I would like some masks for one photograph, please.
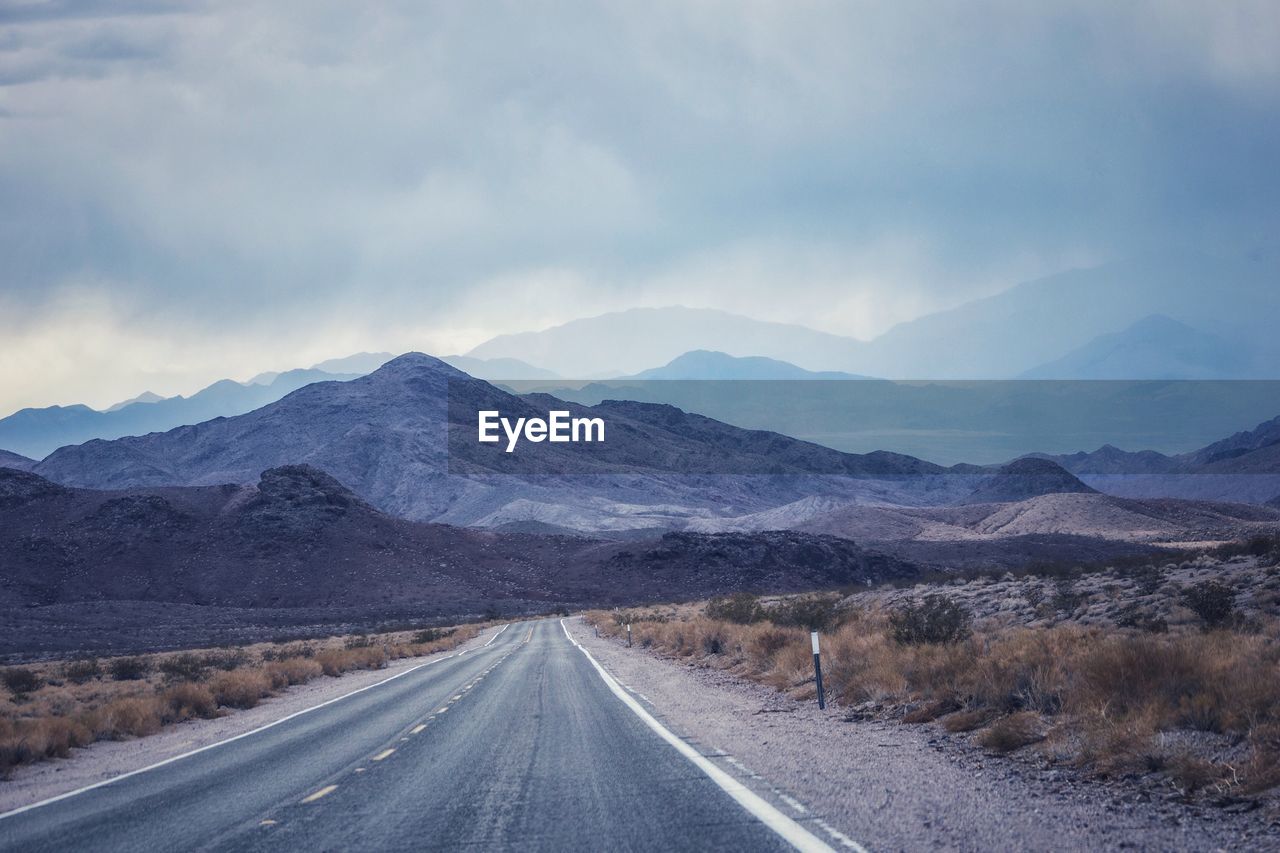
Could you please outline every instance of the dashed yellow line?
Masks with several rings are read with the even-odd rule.
[[[277,821],[270,819],[265,819],[260,822],[259,826],[272,826],[277,824]]]
[[[301,802],[304,803],[309,803],[314,802],[326,796],[336,790],[337,785],[328,785],[305,797]]]
[[[444,707],[439,708],[436,713],[442,713],[447,712],[448,708],[448,706],[444,706]]]
[[[415,728],[411,730],[411,734],[417,734],[424,730],[427,727],[425,723],[423,724],[418,724]]]
[[[372,761],[381,761],[387,758],[391,755],[396,751],[394,748],[388,748],[382,752],[377,755],[372,757]]]

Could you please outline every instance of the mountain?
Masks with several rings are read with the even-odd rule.
[[[944,500],[973,488],[949,483],[946,468],[892,453],[846,454],[774,433],[744,430],[668,406],[619,401],[584,407],[544,395],[514,396],[426,355],[408,354],[355,381],[314,383],[253,412],[155,434],[60,448],[37,466],[38,473],[60,483],[94,489],[252,482],[267,468],[302,462],[323,469],[380,510],[407,518],[494,527],[515,522],[536,522],[583,530],[676,527],[689,517],[759,510],[815,492],[909,503]],[[476,441],[477,410],[498,410],[506,417],[545,417],[551,408],[569,410],[574,417],[600,417],[607,423],[607,441],[593,444],[522,443],[516,453]]]
[[[474,358],[524,358],[564,377],[579,378],[638,373],[656,364],[665,364],[690,351],[712,350],[736,356],[761,356],[788,361],[815,370],[842,370],[858,363],[863,342],[794,325],[755,320],[723,311],[677,307],[639,308],[576,320],[546,330],[497,336],[466,353]]]
[[[1050,494],[1081,493],[1096,492],[1058,464],[1047,459],[1035,458],[1022,458],[1003,466],[993,475],[978,486],[968,497],[967,503],[994,503],[1015,502]]]
[[[695,350],[681,355],[661,367],[648,369],[626,378],[636,380],[841,380],[866,379],[864,377],[838,371],[810,371],[787,362],[759,356],[735,357],[722,352]]]
[[[1151,451],[1127,452],[1109,445],[1092,452],[1053,456],[1042,454],[1037,455],[1055,462],[1078,476],[1091,486],[1107,493],[1129,497],[1171,497],[1202,500],[1221,500],[1264,503],[1280,491],[1280,416],[1188,453],[1167,455]]]
[[[6,468],[25,471],[30,469],[35,466],[36,462],[31,459],[9,451],[0,449],[0,468]]]
[[[1072,270],[1020,284],[1000,293],[899,324],[867,342],[797,326],[761,321],[721,311],[678,307],[635,309],[575,320],[549,329],[495,337],[470,351],[469,356],[523,358],[571,379],[632,375],[691,351],[711,350],[742,357],[761,356],[815,369],[901,379],[1006,379],[1029,373],[1072,379],[1091,378],[1091,373],[1142,378],[1271,378],[1280,370],[1280,342],[1273,333],[1272,319],[1280,313],[1280,255],[1272,253],[1240,258],[1219,258],[1182,251],[1168,251]],[[1190,336],[1172,323],[1196,329]]]
[[[159,402],[167,398],[165,398],[150,391],[146,391],[134,397],[117,403],[102,411],[109,412],[113,412],[136,403],[150,403]]]
[[[1253,360],[1250,354],[1217,336],[1198,331],[1185,324],[1162,315],[1150,315],[1120,332],[1103,335],[1060,358],[1023,373],[1021,379],[1042,379],[1113,380],[1122,379],[1233,379],[1251,375]]]
[[[1273,332],[1273,322],[1280,310],[1280,293],[1274,285],[1280,275],[1280,254],[1262,254],[1245,258],[1219,258],[1182,251],[1168,251],[1065,272],[1018,285],[996,295],[900,324],[867,344],[859,357],[838,367],[872,375],[896,378],[1009,378],[1058,360],[1103,335],[1124,329],[1156,313],[1255,351],[1257,361],[1232,378],[1276,376],[1280,358],[1280,342]]]
[[[148,402],[134,402],[100,412],[83,405],[55,406],[40,409],[28,408],[0,420],[0,445],[33,457],[43,457],[59,447],[78,444],[94,439],[110,439],[171,429],[176,426],[241,414],[275,401],[298,388],[314,382],[348,380],[354,375],[326,373],[318,370],[295,370],[282,373],[266,384],[244,384],[230,380],[221,380],[188,397],[181,396]]]
[[[363,352],[344,357],[326,360],[311,366],[311,370],[334,374],[364,375],[372,372],[396,356],[387,352],[375,353]]]
[[[266,470],[255,482],[247,484],[106,491],[66,488],[29,473],[0,469],[0,549],[5,569],[0,575],[0,653],[25,648],[37,638],[9,628],[31,618],[32,609],[52,611],[64,627],[77,626],[99,648],[118,640],[124,614],[145,610],[147,602],[199,606],[198,612],[169,608],[164,623],[172,625],[183,615],[207,625],[251,619],[235,609],[312,609],[312,623],[377,620],[394,614],[419,620],[479,613],[495,605],[506,613],[545,612],[550,606],[605,606],[717,595],[735,591],[784,592],[910,577],[916,570],[910,563],[870,552],[844,539],[793,532],[754,534],[671,534],[621,544],[581,538],[501,533],[406,521],[378,512],[324,472],[302,465]],[[100,616],[105,603],[113,605],[107,618]]]
[[[558,378],[554,372],[537,367],[515,358],[499,358],[483,359],[460,355],[444,356],[441,360],[475,378],[490,380],[545,380]]]

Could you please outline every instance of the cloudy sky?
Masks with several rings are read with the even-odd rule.
[[[1280,184],[1280,6],[1271,0],[1115,2],[650,2],[163,3],[153,0],[0,0],[0,410],[77,401],[103,405],[144,390],[187,393],[216,378],[296,366],[360,350],[460,352],[490,336],[636,305],[681,304],[721,308],[867,338],[900,321],[1053,272],[1180,244],[1229,253],[1274,240]]]

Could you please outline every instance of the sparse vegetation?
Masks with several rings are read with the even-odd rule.
[[[876,713],[916,725],[935,722],[954,733],[973,732],[973,741],[995,754],[1042,748],[1045,756],[1105,776],[1159,773],[1178,792],[1211,791],[1214,796],[1256,794],[1280,787],[1280,621],[1270,614],[1280,598],[1260,573],[1247,620],[1240,615],[1235,589],[1214,579],[1198,580],[1180,593],[1163,570],[1119,574],[1130,581],[1122,590],[1158,589],[1166,598],[1118,605],[1111,624],[1077,624],[1061,619],[1029,625],[974,621],[970,610],[947,594],[933,593],[867,609],[857,607],[859,599],[879,600],[877,591],[861,591],[838,607],[844,621],[824,633],[823,657],[828,699],[852,708],[868,702]],[[632,620],[635,644],[675,658],[720,667],[809,701],[814,695],[812,664],[806,629],[769,620],[769,615],[787,612],[786,601],[763,605],[765,617],[742,622],[713,618],[722,609],[671,608],[663,622]],[[620,636],[621,630],[608,613],[588,614],[603,636]],[[1180,603],[1195,612],[1199,623],[1164,619]],[[1081,595],[1070,572],[1059,573],[1058,594]],[[1213,570],[1213,561],[1188,563],[1193,573]],[[744,598],[734,613],[750,613]],[[1229,760],[1220,744],[1234,744]]]
[[[929,594],[921,602],[906,604],[890,613],[889,620],[894,640],[903,645],[926,644],[955,644],[970,636],[971,612],[963,605],[944,595]]]
[[[169,724],[217,716],[234,710],[251,708],[278,691],[327,675],[336,676],[352,670],[381,668],[391,659],[423,655],[450,649],[477,635],[482,626],[469,625],[455,628],[331,639],[314,643],[266,644],[261,646],[115,658],[103,662],[89,658],[64,663],[5,668],[0,675],[13,697],[0,706],[0,777],[22,764],[70,755],[71,750],[101,740],[146,736]],[[99,680],[103,672],[110,674],[111,681]]]

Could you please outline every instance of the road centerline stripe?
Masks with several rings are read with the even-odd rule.
[[[322,788],[302,799],[301,803],[312,803],[326,796],[336,790],[338,786],[335,783]]]
[[[395,748],[389,748],[372,757],[371,761],[381,761],[387,758],[395,752]]]

